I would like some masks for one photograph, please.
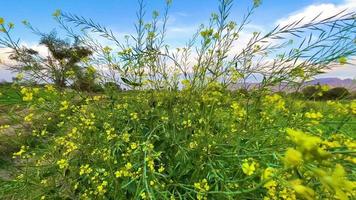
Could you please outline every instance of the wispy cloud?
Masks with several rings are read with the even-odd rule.
[[[330,3],[326,3],[312,4],[294,12],[287,15],[287,16],[280,19],[276,20],[274,24],[282,26],[298,21],[302,19],[301,24],[306,23],[312,20],[319,15],[318,19],[322,20],[337,14],[341,12],[345,11],[345,13],[356,11],[356,0],[344,0],[341,4]],[[349,59],[349,64],[341,66],[337,65],[330,66],[330,69],[326,70],[324,74],[319,75],[316,77],[328,77],[351,78],[356,78],[356,61],[354,57],[353,59]]]
[[[356,79],[356,57],[352,57],[348,59],[348,63],[344,65],[336,64],[333,65],[330,69],[326,70],[324,74],[319,75],[316,77],[336,77],[345,79],[346,78]]]
[[[0,61],[1,59],[0,66],[0,82],[4,80],[8,81],[12,80],[11,79],[14,75],[14,73],[9,70],[8,71],[8,66],[10,66],[16,64],[16,62],[10,59],[9,58],[10,53],[11,55],[12,49],[8,48],[0,48]],[[20,45],[25,47],[30,48],[36,51],[41,55],[43,56],[47,56],[49,52],[48,53],[48,49],[45,46],[37,44],[38,43],[32,42],[21,42]]]
[[[312,20],[320,14],[319,19],[324,19],[332,16],[341,12],[345,10],[349,11],[348,12],[356,10],[356,0],[345,0],[343,3],[339,4],[327,3],[317,4],[313,4],[303,8],[303,9],[297,11],[290,14],[286,17],[279,19],[275,22],[275,25],[278,25],[283,26],[300,20],[303,19],[301,23],[306,22]]]

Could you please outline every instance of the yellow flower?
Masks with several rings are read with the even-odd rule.
[[[347,64],[347,58],[343,56],[344,57],[340,57],[338,60],[341,65]]]
[[[20,92],[21,92],[22,95],[23,93],[23,101],[32,101],[33,98],[33,94],[31,90],[27,88],[23,87]]]
[[[322,118],[324,116],[319,112],[306,112],[305,114],[305,118],[306,117],[310,119],[313,119],[318,120]]]
[[[284,200],[296,200],[296,197],[295,192],[288,188],[289,189],[285,188],[283,190],[279,192],[279,197],[280,197]]]
[[[28,146],[21,146],[20,151],[19,151],[15,153],[13,153],[13,158],[15,158],[16,156],[20,156],[19,157],[23,155],[25,152],[26,154],[26,152],[28,148]]]
[[[130,134],[126,132],[125,131],[122,135],[122,138],[124,142],[129,142],[130,140]]]
[[[131,115],[130,116],[131,120],[136,121],[138,120],[138,113],[134,112],[129,114]]]
[[[285,106],[285,102],[281,96],[277,94],[273,94],[273,95],[266,96],[263,101],[263,104],[266,106],[272,106],[278,110],[286,110]]]
[[[0,125],[0,131],[6,129],[10,128],[10,125]]]
[[[45,87],[48,92],[54,92],[55,90],[54,86],[52,85],[46,85]]]
[[[299,166],[303,162],[303,158],[302,153],[292,148],[288,148],[285,154],[284,161],[285,166],[288,167],[295,167]]]
[[[108,183],[107,181],[104,181],[100,184],[102,185],[97,186],[97,191],[99,195],[104,195],[106,192],[106,187]]]
[[[256,166],[256,162],[253,161],[250,165],[248,161],[249,160],[244,160],[244,164],[243,162],[242,167],[243,173],[244,173],[249,176],[253,174],[256,169],[255,164]]]
[[[23,101],[32,101],[33,97],[33,93],[31,92],[26,93],[23,97]]]
[[[131,148],[133,150],[137,148],[137,143],[133,142],[133,144],[132,142],[130,146]]]
[[[142,200],[143,199],[147,199],[147,197],[145,192],[141,192],[140,196]]]
[[[356,100],[353,100],[350,104],[351,113],[354,114],[356,114]]]
[[[240,119],[241,118],[245,116],[246,114],[246,110],[241,107],[237,102],[233,102],[231,106],[232,110],[233,108],[233,113],[235,116],[236,117]]]
[[[0,25],[3,25],[5,22],[4,18],[0,18]]]
[[[126,164],[125,167],[128,171],[129,170],[132,168],[132,164],[130,162]]]
[[[262,174],[261,179],[262,180],[270,179],[275,171],[275,169],[271,167],[267,167],[269,168],[266,168]],[[265,189],[266,188],[276,187],[277,185],[276,181],[272,180],[269,181],[264,184]]]
[[[85,174],[89,174],[93,171],[92,170],[89,166],[89,164],[85,164],[87,165],[82,165],[80,168],[80,173],[78,174],[82,175]]]
[[[210,187],[207,182],[207,179],[203,179],[202,181],[195,183],[194,182],[194,187],[200,191],[202,192],[206,192],[209,191]]]
[[[122,177],[123,173],[122,170],[119,170],[115,172],[115,177],[118,178]]]
[[[37,93],[41,90],[38,88],[33,88],[33,92],[36,94],[39,94]]]
[[[184,89],[186,89],[186,90],[190,88],[191,87],[190,82],[189,80],[185,79],[181,81],[182,84]]]
[[[322,159],[327,157],[331,154],[320,148],[320,146],[322,142],[321,138],[314,136],[309,135],[299,130],[295,130],[288,128],[287,127],[286,131],[289,136],[289,139],[293,141],[297,146],[297,149],[300,153],[304,155],[304,159],[306,160],[315,159]]]
[[[68,101],[62,101],[61,104],[62,108],[61,106],[60,111],[63,111],[68,109],[69,107],[69,105]]]
[[[105,53],[109,53],[113,50],[109,47],[107,46],[103,48],[103,50]]]
[[[25,116],[24,121],[27,122],[31,122],[33,118],[34,114],[32,113],[28,114],[30,115]]]
[[[61,170],[62,169],[67,168],[69,165],[68,161],[64,159],[60,159],[62,160],[57,161],[57,164]]]
[[[297,194],[305,199],[310,200],[314,200],[315,192],[311,188],[304,186],[301,184],[301,180],[297,179],[290,182],[293,189]]]
[[[59,17],[61,14],[61,10],[58,9],[56,10],[55,11],[52,15],[52,16],[57,17]]]
[[[197,193],[197,198],[198,200],[203,199],[207,199],[206,196],[206,194],[201,194],[204,193],[205,193],[209,191],[210,189],[210,185],[209,187],[208,183],[206,179],[204,179],[199,182],[194,183],[194,188],[200,193]]]
[[[346,179],[345,175],[345,171],[341,164],[337,164],[333,172],[331,173],[325,172],[324,170],[318,169],[314,170],[315,174],[319,177],[321,182],[326,189],[333,193],[335,192],[335,196],[339,199],[344,200],[348,200],[348,196],[347,193],[352,193],[355,187],[354,183]]]
[[[161,165],[159,169],[158,170],[159,173],[161,173],[166,169]]]

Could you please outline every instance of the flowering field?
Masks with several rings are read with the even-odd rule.
[[[341,87],[331,88],[327,85],[306,86],[318,75],[341,66],[354,66],[356,53],[356,13],[343,10],[327,17],[321,13],[313,18],[304,18],[277,26],[269,31],[263,30],[250,31],[255,25],[249,26],[252,14],[262,5],[260,0],[251,0],[247,12],[238,23],[230,19],[234,0],[218,0],[217,13],[212,13],[208,23],[202,24],[184,46],[172,46],[167,43],[171,22],[168,14],[173,4],[171,0],[167,0],[162,11],[152,11],[152,16],[147,18],[147,5],[144,0],[138,0],[137,19],[134,32],[124,36],[88,18],[57,10],[52,15],[57,28],[49,33],[43,32],[24,19],[21,24],[39,38],[38,45],[31,47],[16,36],[18,25],[0,16],[0,51],[6,53],[6,62],[0,63],[13,73],[12,82],[0,83],[0,199],[56,199],[74,200],[79,199],[128,199],[171,200],[196,199],[200,200],[241,199],[286,200],[303,199],[310,200],[321,199],[351,200],[356,198],[356,95]]]
[[[16,138],[27,138],[16,145],[17,150],[12,153],[12,172],[9,179],[1,181],[0,194],[3,199],[176,199],[350,199],[355,196],[354,168],[355,162],[356,101],[346,102],[337,101],[319,102],[295,100],[276,94],[265,93],[258,100],[253,93],[247,94],[226,91],[217,84],[212,84],[199,94],[186,89],[178,92],[136,92],[132,91],[95,94],[78,93],[70,90],[58,91],[53,86],[8,88],[1,93],[3,97],[15,92],[11,101],[1,103],[2,108],[6,105],[6,111],[12,119],[8,124],[1,124],[2,138],[12,127]]]

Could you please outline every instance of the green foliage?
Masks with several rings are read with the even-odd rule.
[[[269,88],[282,83],[292,83],[297,86],[337,62],[346,63],[346,57],[355,55],[356,49],[354,42],[355,22],[354,13],[341,12],[326,19],[317,18],[305,23],[298,21],[265,33],[255,32],[240,53],[233,50],[252,14],[262,1],[256,1],[240,23],[229,20],[233,0],[220,0],[218,12],[211,15],[208,25],[202,25],[185,47],[172,51],[165,40],[169,10],[173,2],[167,1],[162,16],[155,10],[150,20],[146,20],[144,1],[139,0],[138,18],[135,26],[136,34],[128,36],[122,43],[113,32],[89,19],[57,10],[52,16],[71,38],[68,42],[53,34],[43,34],[26,21],[25,25],[42,37],[41,43],[47,46],[50,52],[49,58],[41,56],[37,51],[22,46],[9,35],[14,27],[0,18],[1,32],[0,45],[13,49],[12,58],[20,63],[12,69],[27,72],[18,75],[12,86],[1,88],[0,106],[6,105],[4,116],[13,116],[9,123],[0,120],[0,133],[8,134],[10,129],[18,136],[29,136],[16,144],[16,151],[12,153],[14,167],[13,176],[6,180],[0,177],[0,199],[224,199],[352,199],[355,195],[355,177],[353,173],[355,146],[356,101],[338,101],[314,102],[327,93],[331,98],[343,96],[346,91],[340,88],[332,90],[325,86],[318,85],[304,88],[303,93],[309,100],[291,98],[283,93],[272,93]],[[226,87],[236,84],[245,85],[250,78],[261,77],[261,82],[250,90],[228,91]],[[104,46],[92,37],[95,33],[113,42],[115,46]],[[51,78],[50,84],[42,86],[25,84],[28,79],[46,83],[43,77]],[[108,74],[97,72],[103,66],[107,68]],[[294,38],[299,38],[296,43],[290,41]],[[73,89],[67,87],[69,83]]]
[[[32,136],[13,155],[21,165],[18,169],[17,178],[3,184],[0,190],[0,195],[5,198],[26,199],[42,198],[97,199],[193,199],[197,198],[220,199],[244,199],[269,197],[273,195],[281,198],[286,195],[293,199],[304,196],[297,188],[295,179],[301,179],[303,187],[311,188],[316,193],[313,198],[320,199],[331,198],[335,193],[320,184],[325,175],[313,171],[333,169],[342,165],[348,172],[351,168],[354,136],[350,135],[355,129],[355,102],[346,103],[332,102],[323,104],[283,98],[277,94],[270,94],[260,91],[250,91],[247,95],[242,93],[234,94],[225,90],[217,82],[201,92],[186,90],[178,92],[158,91],[137,91],[117,92],[108,89],[105,94],[93,96],[68,90],[60,92],[47,85],[38,91],[31,88],[21,89],[21,94],[31,109],[29,113],[19,115],[18,120],[23,119]],[[305,142],[297,143],[285,132],[290,129],[301,130],[305,135],[301,136]],[[307,147],[297,145],[314,145],[314,139],[324,145],[321,149],[316,145],[313,150]],[[289,153],[301,154],[301,162],[289,157]],[[295,148],[284,155],[285,149]],[[285,167],[299,164],[298,168]],[[347,194],[351,194],[346,187],[343,191]],[[320,157],[329,163],[319,162]],[[350,179],[345,173],[343,180]],[[330,193],[323,193],[326,188]],[[308,154],[315,151],[320,153]],[[25,192],[16,192],[20,189]]]
[[[335,87],[337,88],[333,88],[329,90],[323,94],[323,99],[332,100],[338,100],[348,98],[346,97],[350,96],[350,93],[346,88],[342,87]]]
[[[150,21],[146,19],[144,1],[140,0],[135,29],[137,34],[127,36],[125,42],[120,42],[116,35],[109,29],[88,19],[73,14],[63,13],[55,18],[60,25],[72,35],[78,37],[85,44],[94,49],[98,49],[95,54],[104,59],[102,64],[108,65],[121,78],[109,80],[133,89],[179,89],[182,77],[187,80],[193,89],[200,90],[205,88],[212,82],[219,80],[225,87],[235,84],[242,84],[257,76],[262,78],[262,87],[274,86],[281,82],[290,82],[300,84],[317,74],[321,73],[332,64],[337,63],[345,64],[349,56],[355,55],[356,51],[353,34],[355,27],[353,13],[340,12],[326,19],[318,17],[308,22],[299,20],[284,26],[278,26],[269,32],[263,33],[254,31],[245,47],[239,52],[233,51],[239,43],[240,35],[249,22],[252,15],[262,1],[255,1],[252,7],[239,23],[229,19],[233,2],[232,0],[219,0],[218,13],[213,13],[207,25],[202,25],[184,47],[171,50],[165,42],[168,14],[171,4],[168,2],[161,18],[161,26],[157,23],[160,16],[155,11]],[[106,51],[104,46],[100,49],[101,44],[92,39],[88,34],[80,34],[72,30],[71,24],[85,30],[94,32],[114,43],[115,50]],[[196,51],[196,55],[191,54]]]
[[[349,95],[350,97],[350,93],[346,88],[342,87],[338,87],[330,89],[326,85],[322,86],[321,85],[317,85],[313,86],[308,86],[302,89],[303,96],[307,99],[322,100],[339,100],[347,98]]]

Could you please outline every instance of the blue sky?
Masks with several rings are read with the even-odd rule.
[[[111,28],[116,32],[128,32],[133,31],[133,24],[136,18],[135,14],[138,4],[136,0],[41,0],[37,0],[33,1],[25,0],[10,0],[1,2],[0,15],[10,21],[18,24],[25,19],[31,22],[34,26],[39,28],[44,31],[51,31],[56,25],[51,15],[56,9],[93,19],[93,20]],[[344,0],[264,0],[263,3],[255,13],[252,19],[253,24],[269,28],[273,27],[276,20],[285,17],[289,14],[302,9],[308,5],[328,3],[339,4],[343,3]],[[199,25],[201,23],[206,22],[212,12],[217,11],[218,0],[173,0],[173,4],[171,10],[171,26],[182,27],[190,27]],[[232,12],[232,19],[239,20],[246,11],[249,6],[250,8],[253,0],[235,0]],[[147,0],[146,3],[148,16],[154,10],[163,10],[165,0]],[[23,26],[19,25],[15,33],[19,35],[24,40],[32,40],[37,39],[27,30]]]
[[[57,26],[51,15],[57,9],[92,19],[97,22],[111,28],[116,34],[126,34],[134,31],[135,13],[138,5],[136,0],[5,0],[1,2],[0,15],[7,21],[15,22],[16,27],[13,35],[20,38],[23,42],[36,44],[34,43],[39,39],[21,25],[21,21],[27,19],[34,27],[38,27],[41,31],[48,32]],[[356,0],[264,0],[262,4],[256,11],[252,18],[251,29],[268,30],[272,28],[279,22],[287,21],[295,16],[301,15],[311,15],[317,13],[318,9],[327,13],[332,13],[344,8],[355,10],[356,6]],[[170,12],[169,31],[169,41],[173,46],[183,44],[187,41],[199,24],[206,22],[212,12],[217,11],[218,0],[173,0],[172,8]],[[235,0],[231,16],[237,23],[246,12],[247,8],[252,6],[252,0]],[[165,0],[146,0],[148,15],[154,10],[163,10]],[[0,80],[4,78],[8,78],[9,74],[0,69]],[[337,73],[339,77],[344,76]],[[343,73],[347,75],[351,73]]]

